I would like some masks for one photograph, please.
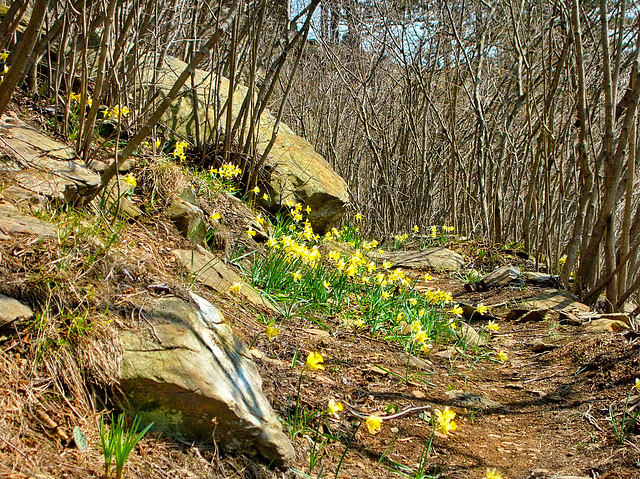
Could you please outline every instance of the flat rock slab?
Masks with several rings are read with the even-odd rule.
[[[271,406],[262,392],[262,380],[248,350],[231,329],[218,309],[210,303],[197,295],[191,294],[191,303],[178,298],[161,298],[143,309],[150,328],[146,331],[142,328],[120,333],[124,353],[120,367],[120,386],[128,412],[137,413],[145,424],[153,422],[155,429],[186,441],[213,441],[229,452],[252,455],[257,452],[269,463],[281,467],[288,465],[295,456],[294,450]]]
[[[590,321],[582,325],[583,330],[587,332],[615,332],[622,331],[630,329],[629,325],[623,321],[612,319],[608,319],[605,318],[601,319],[597,319]]]
[[[254,305],[264,307],[279,315],[277,308],[243,280],[238,274],[219,259],[209,252],[201,248],[197,250],[175,250],[171,252],[177,257],[181,264],[190,271],[196,281],[207,286],[220,293],[231,294],[231,287],[235,284],[240,284],[241,286],[237,294],[244,298]]]
[[[0,240],[6,240],[17,234],[24,233],[39,236],[48,237],[52,237],[56,235],[56,229],[54,225],[30,216],[24,215],[15,207],[6,203],[0,203]]]
[[[587,312],[590,310],[589,306],[576,301],[570,293],[566,291],[554,290],[549,290],[542,294],[526,300],[525,305],[534,308],[545,309],[549,309],[557,311],[567,311],[575,314]]]
[[[472,408],[484,411],[500,411],[505,410],[505,407],[499,402],[459,390],[452,390],[447,392],[447,394],[452,401],[457,405],[463,407]]]
[[[453,251],[443,247],[434,247],[419,251],[405,251],[385,252],[380,259],[391,262],[393,267],[399,267],[413,269],[424,269],[429,268],[437,270],[450,271],[456,271],[463,267],[465,263],[463,257],[459,254]]]
[[[8,326],[17,321],[19,322],[28,320],[33,317],[33,311],[29,307],[10,297],[0,294],[0,328]]]
[[[73,149],[48,137],[34,128],[27,125],[14,114],[10,112],[0,117],[0,149],[23,168],[13,173],[14,182],[8,186],[5,195],[22,196],[26,190],[33,196],[62,201],[83,204],[93,196],[100,184],[100,177],[77,160]]]

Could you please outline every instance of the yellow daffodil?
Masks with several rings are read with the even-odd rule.
[[[420,309],[418,312],[418,315],[421,319],[425,314],[425,309]]]
[[[476,308],[476,312],[480,314],[484,314],[488,311],[488,307],[483,304],[484,303],[480,303]]]
[[[272,322],[265,328],[265,333],[268,339],[271,341],[275,340],[278,336],[279,332],[279,328],[275,327],[273,322]]]
[[[159,149],[161,144],[161,140],[160,139],[156,139],[154,143],[156,150]]]
[[[353,277],[357,274],[358,270],[357,266],[353,264],[350,264],[345,271],[345,272],[349,277]]]
[[[328,407],[325,412],[329,415],[333,416],[338,419],[338,412],[339,412],[343,411],[343,407],[342,403],[338,402],[336,402],[333,398],[331,399],[330,399],[328,403]]]
[[[262,197],[263,200],[265,201],[269,201],[270,199],[269,195],[266,193],[264,193]]]
[[[382,264],[382,266],[384,269],[388,269],[392,267],[392,263],[388,261],[384,261]]]
[[[185,148],[189,147],[188,146],[188,143],[184,141],[180,141],[176,143],[174,150],[172,154],[175,157],[184,160],[186,159]]]
[[[385,291],[383,291],[381,295],[382,299],[386,299],[385,300],[390,298],[391,294]]]
[[[310,214],[312,210],[308,204],[305,209],[306,213],[309,214]]]
[[[422,331],[422,324],[420,321],[416,320],[412,322],[410,328],[411,333],[416,334]]]
[[[362,216],[360,213],[356,214],[355,217],[356,221],[361,221],[363,217]]]
[[[502,479],[500,474],[496,472],[496,470],[495,468],[490,470],[491,469],[487,468],[486,473],[486,475],[484,479]]]
[[[250,190],[251,193],[256,194],[256,195],[260,193],[260,188],[257,186]]]
[[[213,172],[226,179],[231,179],[241,175],[242,173],[242,169],[235,165],[231,163],[225,163],[220,166],[220,168],[216,170],[210,170]],[[187,146],[186,142],[180,142],[176,145],[176,149],[180,144],[183,150]]]
[[[401,312],[397,314],[396,320],[399,321],[403,320],[405,317],[405,313]]]
[[[242,288],[242,283],[232,283],[234,284],[230,287],[230,291],[233,293],[239,293]]]
[[[310,352],[306,360],[305,369],[314,371],[317,370],[325,370],[324,366],[321,364],[324,360],[321,354],[314,352]]]
[[[433,349],[433,345],[432,344],[427,342],[423,342],[421,345],[421,352],[426,355]]]
[[[378,249],[377,252],[380,256],[381,255],[385,254],[385,250],[383,249]]]
[[[451,432],[457,430],[457,424],[452,420],[456,417],[456,413],[450,410],[447,405],[442,411],[435,409],[436,421],[436,430],[447,436]]]
[[[210,215],[209,219],[214,222],[218,222],[221,218],[221,214],[216,211],[215,211]]]
[[[374,435],[378,432],[380,431],[382,423],[382,419],[379,417],[375,415],[371,415],[366,419],[365,423],[369,432],[369,433]]]
[[[128,116],[130,112],[129,108],[125,106],[115,105],[110,110],[105,110],[103,114],[104,114],[105,118],[114,118],[119,119]]]
[[[420,330],[414,337],[414,341],[418,344],[425,344],[429,339],[428,333],[422,330]]]
[[[462,307],[458,306],[448,311],[448,313],[455,315],[461,315],[463,314],[463,310]]]
[[[417,225],[413,227],[413,231],[416,232],[420,231],[419,230],[419,228]]]
[[[301,280],[302,276],[300,272],[298,271],[296,271],[291,273],[292,276],[294,281],[296,282]]]
[[[250,228],[246,230],[247,235],[248,235],[252,237],[255,237],[257,233],[256,231]]]
[[[634,386],[639,393],[640,391],[640,379],[636,378],[635,380],[635,384]]]
[[[408,301],[409,304],[413,306],[417,305],[417,299],[415,298],[409,298]]]
[[[135,188],[137,185],[137,181],[135,177],[133,175],[129,174],[130,175],[126,175],[123,179],[124,182],[132,188]]]
[[[0,53],[0,60],[5,61],[8,59],[9,53],[4,51]]]
[[[498,332],[499,330],[499,326],[495,321],[491,320],[490,320],[487,325],[487,330],[495,332]]]
[[[500,361],[505,362],[508,360],[508,356],[507,353],[501,350],[500,350],[495,353]]]
[[[426,282],[428,282],[432,280],[433,279],[431,275],[427,273],[425,273],[423,277],[423,280]]]
[[[359,319],[354,322],[354,326],[356,329],[360,329],[364,327],[365,325],[364,321],[361,319]]]
[[[273,238],[269,238],[266,243],[267,247],[277,249],[279,249],[278,241],[277,240]]]
[[[331,288],[331,284],[327,281],[323,281],[323,285],[326,290],[329,291]]]

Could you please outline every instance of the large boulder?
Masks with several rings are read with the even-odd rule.
[[[265,168],[268,174],[263,187],[269,192],[270,200],[261,205],[269,209],[274,210],[280,208],[287,200],[298,201],[311,208],[309,219],[316,231],[323,232],[337,223],[343,215],[349,198],[346,182],[331,167],[309,142],[295,134],[286,124],[280,123],[275,142],[269,153]],[[227,79],[196,68],[194,74],[198,97],[198,115],[202,134],[206,138],[211,137],[211,132],[206,130],[216,124],[222,129],[222,122],[218,121],[218,106],[226,103],[230,83]],[[182,93],[173,103],[163,118],[169,128],[185,138],[195,139],[195,122],[192,93],[192,89],[185,86]],[[178,59],[167,57],[157,76],[155,91],[161,96],[166,95],[173,85],[178,76],[185,68],[186,64]],[[260,124],[257,134],[257,155],[262,155],[270,142],[276,119],[265,109],[260,119]],[[238,116],[241,106],[248,91],[245,86],[237,86],[232,98],[232,112],[234,120]],[[211,101],[209,95],[215,88],[220,81],[220,97]],[[151,80],[151,68],[148,80]]]
[[[146,331],[135,330],[123,332],[121,336],[124,351],[120,372],[120,385],[128,412],[139,414],[144,423],[154,423],[155,428],[186,441],[215,441],[227,451],[251,455],[258,453],[269,463],[284,467],[294,458],[294,451],[290,442],[262,391],[262,382],[256,367],[249,358],[248,350],[233,332],[219,311],[202,297],[192,294],[190,303],[176,297],[160,299],[143,313],[151,327]]]

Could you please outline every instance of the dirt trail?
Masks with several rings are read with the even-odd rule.
[[[607,478],[640,478],[640,451],[635,447],[637,427],[631,429],[627,438],[632,444],[617,445],[607,410],[612,403],[620,421],[624,402],[638,375],[639,340],[636,333],[586,333],[578,326],[558,323],[555,319],[523,323],[499,320],[500,331],[487,338],[489,349],[452,351],[441,346],[427,357],[411,358],[407,382],[407,355],[397,344],[371,339],[367,333],[348,330],[335,319],[328,319],[333,335],[310,323],[301,325],[302,318],[289,318],[282,322],[280,340],[274,343],[260,342],[255,346],[266,354],[260,361],[267,391],[282,418],[290,414],[299,376],[289,368],[295,351],[319,351],[325,356],[326,370],[303,377],[300,396],[303,407],[308,411],[325,409],[328,399],[334,398],[363,413],[389,414],[423,406],[424,411],[410,410],[406,415],[384,422],[381,432],[370,435],[364,426],[360,427],[340,469],[338,477],[399,477],[395,472],[404,472],[408,477],[435,477],[465,479],[483,479],[487,468],[496,469],[504,479],[549,478],[555,475]],[[342,436],[343,440],[320,447],[310,434],[296,439],[300,460],[296,467],[312,477],[333,477],[348,439],[360,420],[345,412],[339,421],[324,421],[321,432]],[[457,431],[448,437],[436,433],[423,476],[417,473],[421,456],[432,430],[429,418],[434,409],[449,406],[457,413]],[[486,304],[521,297],[532,292],[505,289],[485,296]],[[310,471],[309,456],[314,446],[318,449],[319,463]],[[505,363],[496,359],[495,350],[506,351],[508,359]],[[483,322],[472,321],[471,325],[481,331]],[[454,286],[448,279],[435,287]]]

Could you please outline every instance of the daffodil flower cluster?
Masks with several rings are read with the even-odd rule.
[[[438,289],[434,291],[429,290],[424,292],[424,295],[427,301],[433,304],[445,303],[452,302],[453,300],[452,294],[439,289]]]
[[[290,235],[282,237],[280,241],[279,241],[271,237],[267,242],[267,246],[276,250],[281,249],[286,253],[285,260],[291,262],[297,259],[301,260],[306,265],[313,267],[319,266],[322,256],[317,246],[308,247],[297,241]]]
[[[184,141],[180,141],[176,143],[175,148],[173,152],[173,156],[180,159],[184,161],[186,159],[185,148],[189,147],[188,146],[188,143]]]
[[[220,168],[216,169],[210,169],[211,173],[218,175],[224,179],[232,179],[237,177],[242,174],[242,170],[237,166],[231,163],[223,163]]]
[[[451,410],[447,405],[443,410],[435,409],[435,417],[436,425],[435,430],[447,436],[450,432],[457,430],[457,425],[454,420],[456,413]]]
[[[130,109],[125,106],[116,105],[103,112],[105,119],[114,119],[118,120],[121,118],[126,117],[130,114]]]

